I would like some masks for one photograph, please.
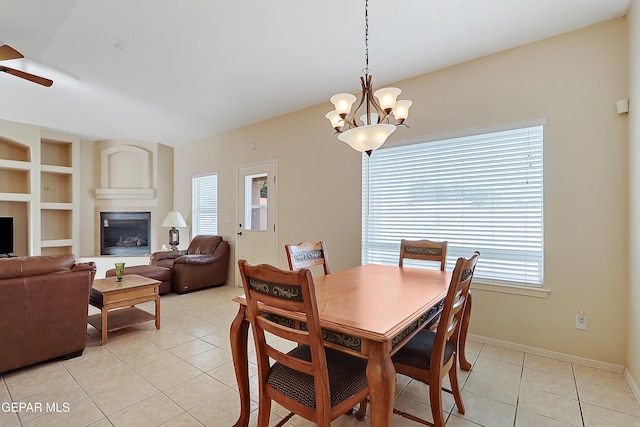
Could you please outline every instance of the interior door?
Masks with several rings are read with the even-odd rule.
[[[238,193],[238,210],[236,244],[236,266],[238,259],[245,259],[251,264],[258,264],[265,263],[273,265],[277,264],[276,231],[276,213],[277,199],[276,176],[276,162],[239,168],[237,185]],[[238,268],[235,268],[236,285],[241,286]]]

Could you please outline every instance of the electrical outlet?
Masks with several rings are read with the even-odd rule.
[[[583,313],[585,312],[580,311],[576,316],[576,328],[582,330],[587,330],[587,315]]]

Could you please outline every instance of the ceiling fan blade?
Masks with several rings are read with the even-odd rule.
[[[24,56],[19,52],[11,47],[7,45],[2,45],[4,46],[0,46],[0,60],[6,60],[24,58]]]
[[[33,82],[44,86],[49,87],[53,84],[52,80],[41,77],[22,71],[0,65],[0,72],[5,72],[13,75]]]

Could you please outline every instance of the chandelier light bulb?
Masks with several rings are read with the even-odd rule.
[[[350,111],[352,104],[356,101],[356,97],[354,95],[347,93],[341,93],[335,95],[330,98],[330,102],[334,104],[336,111],[339,116],[344,119]]]
[[[374,96],[379,99],[378,100],[381,108],[388,114],[392,111],[395,105],[397,97],[401,92],[401,90],[397,88],[391,87],[386,88],[382,88],[374,92]]]
[[[333,110],[329,112],[324,116],[331,122],[332,127],[338,132],[340,132],[341,131],[344,124],[344,119],[341,118],[336,110]]]
[[[393,110],[393,114],[396,119],[398,123],[402,124],[408,116],[410,106],[412,105],[412,101],[408,100],[400,100],[396,102]]]

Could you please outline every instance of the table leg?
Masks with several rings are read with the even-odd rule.
[[[160,298],[157,294],[155,300],[155,325],[157,330],[161,329],[160,328]]]
[[[459,362],[461,369],[466,371],[470,371],[472,367],[471,363],[466,359],[466,355],[465,351],[466,345],[466,340],[469,326],[472,303],[471,291],[469,291],[467,299],[465,303],[464,311],[463,315],[459,340]]]
[[[249,323],[245,318],[245,314],[246,306],[240,304],[239,310],[231,325],[230,336],[232,355],[239,392],[240,398],[240,415],[233,427],[248,427],[250,412],[250,398],[248,366],[247,344]]]
[[[367,377],[369,386],[370,400],[370,411],[371,427],[387,427],[391,426],[396,383],[396,371],[390,356],[390,343],[386,342],[371,342],[367,370]]]
[[[108,311],[107,307],[102,306],[101,311],[101,341],[102,345],[105,345],[107,341],[108,325]]]

